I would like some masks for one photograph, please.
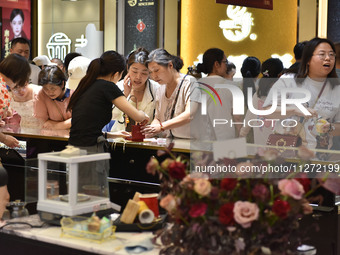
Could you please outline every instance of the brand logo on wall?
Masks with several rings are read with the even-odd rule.
[[[132,7],[136,5],[137,4],[137,0],[128,0],[128,4]]]
[[[257,37],[256,33],[250,34],[252,26],[254,25],[253,20],[254,20],[251,13],[247,12],[247,8],[238,6],[229,5],[227,8],[226,13],[229,19],[220,21],[219,26],[222,29],[224,37],[228,40],[235,42],[243,40],[249,36],[254,41]]]
[[[50,59],[54,58],[58,58],[62,60],[64,59],[67,54],[71,51],[71,41],[66,34],[60,32],[52,35],[49,40],[46,46],[48,51],[48,55]]]
[[[139,32],[143,32],[143,31],[146,27],[145,23],[141,20],[138,20],[138,23],[136,27]]]

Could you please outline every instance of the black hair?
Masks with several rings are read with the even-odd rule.
[[[306,45],[307,41],[302,41],[304,42],[299,42],[295,45],[293,50],[294,54],[296,60],[301,60],[303,52],[304,46]]]
[[[301,84],[306,77],[308,76],[309,70],[309,63],[311,59],[313,56],[314,52],[318,45],[322,43],[326,43],[330,45],[333,51],[336,52],[336,51],[335,47],[332,41],[326,38],[320,38],[316,37],[307,42],[307,43],[304,48],[300,66],[296,78],[297,83]],[[327,78],[336,78],[338,77],[336,73],[336,67],[334,63],[334,66],[330,73],[328,74]],[[331,79],[328,81],[330,81],[332,89],[336,86],[340,84],[338,79]]]
[[[174,69],[178,72],[182,68],[184,64],[181,58],[177,56],[172,55],[162,48],[159,48],[154,50],[149,54],[147,64],[152,63],[150,62],[155,62],[160,65],[168,67],[166,66],[168,66],[170,62],[173,64]]]
[[[12,22],[14,18],[18,15],[20,15],[24,23],[24,19],[25,19],[23,11],[20,9],[13,9],[10,16],[10,22]]]
[[[72,96],[69,103],[67,110],[71,110],[75,105],[81,96],[87,89],[93,85],[97,78],[97,77],[102,76],[113,75],[118,72],[118,73],[122,73],[126,67],[126,63],[125,59],[122,55],[115,51],[107,51],[102,54],[100,58],[94,59],[89,65],[86,74],[80,81],[78,86]]]
[[[76,57],[81,56],[83,56],[79,53],[73,52],[68,53],[65,57],[64,60],[64,62],[65,72],[68,73],[68,68],[70,61]]]
[[[67,79],[67,78],[62,70],[57,66],[53,65],[48,65],[50,66],[46,66],[43,70],[40,71],[38,78],[38,84],[42,86],[47,84],[51,84],[56,85],[61,87],[66,84],[65,83]],[[62,89],[65,89],[65,85],[64,88]]]
[[[245,98],[248,98],[248,87],[252,88],[252,96],[256,91],[255,87],[254,78],[258,77],[260,73],[261,69],[261,63],[259,59],[253,56],[251,56],[246,58],[243,62],[241,69],[241,73],[244,79],[243,80],[243,91]]]
[[[272,86],[279,78],[279,77],[283,70],[283,64],[281,60],[277,58],[270,58],[268,59],[262,63],[261,72],[263,76],[259,81],[259,87],[257,92],[257,96],[260,98],[268,95],[269,91]]]
[[[28,62],[25,58],[18,54],[13,53],[9,55],[4,59],[1,61],[0,66],[0,72],[9,78],[16,84],[20,87],[24,87],[29,80],[29,78],[31,73],[31,69]]]
[[[220,64],[224,57],[224,55],[225,55],[223,50],[216,48],[211,48],[207,50],[206,50],[204,54],[203,55],[203,63],[199,63],[197,66],[197,70],[198,72],[202,72],[206,74],[208,74],[212,73],[214,65],[216,61]]]
[[[23,37],[16,37],[18,38],[13,38],[15,39],[11,40],[11,49],[13,49],[15,45],[19,43],[22,44],[27,44],[30,48],[30,44],[29,40]]]

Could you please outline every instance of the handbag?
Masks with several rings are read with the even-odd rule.
[[[300,121],[301,125],[300,129],[299,130],[296,135],[284,134],[270,134],[266,142],[267,145],[275,146],[280,147],[298,147],[302,145],[302,140],[299,134],[304,127],[304,124],[306,120],[304,117],[303,121]],[[292,150],[283,148],[279,148],[277,149],[280,153],[282,158],[283,157],[292,157],[296,156],[296,150]],[[323,92],[327,82],[327,78],[322,87],[314,104],[311,108],[313,109],[321,96]]]

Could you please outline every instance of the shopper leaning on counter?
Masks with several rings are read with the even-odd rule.
[[[114,137],[113,133],[106,133],[103,137],[102,128],[112,119],[112,108],[113,104],[136,121],[146,124],[150,118],[143,112],[138,110],[131,105],[116,84],[121,78],[122,74],[126,67],[125,58],[115,51],[107,51],[102,54],[100,58],[94,59],[89,66],[86,74],[80,82],[71,99],[68,108],[72,113],[72,122],[69,140],[69,144],[79,148],[87,150],[87,152],[97,153],[104,152],[104,148],[107,136]],[[79,179],[79,188],[83,187],[88,184],[88,180],[100,186],[103,193],[107,193],[107,181],[109,166],[108,161],[101,161],[93,166],[89,165],[82,168],[82,175]]]
[[[7,188],[7,184],[8,178],[6,170],[4,169],[2,165],[0,167],[0,223],[2,218],[8,202],[9,202],[10,196]]]
[[[139,48],[129,54],[127,62],[127,66],[128,72],[124,79],[118,82],[117,84],[120,89],[123,89],[123,92],[129,102],[135,107],[139,110],[141,110],[147,114],[150,118],[149,123],[153,120],[155,108],[155,101],[156,93],[160,85],[154,81],[149,79],[149,71],[146,62],[148,58],[149,52],[143,48]],[[112,132],[124,130],[131,131],[132,120],[116,107],[113,108],[112,115],[112,120],[116,120],[111,130]]]
[[[183,76],[179,71],[183,66],[183,62],[179,57],[171,55],[164,49],[156,49],[149,54],[148,61],[148,68],[151,74],[151,78],[161,85],[156,94],[156,108],[155,117],[151,124],[142,129],[145,134],[149,137],[157,135],[164,137],[187,138],[192,138],[190,130],[190,122],[196,112],[201,99],[201,94],[199,89],[195,89],[197,86],[193,77]]]
[[[36,127],[39,125],[39,121],[34,117],[34,103],[41,88],[39,85],[29,84],[29,78],[31,70],[29,64],[25,58],[17,54],[11,54],[4,59],[1,63],[2,69],[5,74],[8,73],[8,74],[14,70],[19,66],[21,67],[21,72],[16,75],[21,79],[16,82],[7,77],[3,80],[5,80],[10,94],[12,98],[10,106],[13,115],[5,119],[6,124],[16,124],[21,126],[19,127]]]
[[[69,103],[68,110],[72,110],[72,122],[69,141],[70,144],[79,147],[88,147],[87,149],[103,151],[102,146],[98,146],[98,143],[103,143],[103,139],[102,128],[112,119],[112,108],[113,104],[137,122],[144,124],[148,123],[149,117],[142,111],[138,110],[131,105],[116,84],[121,78],[121,76],[126,66],[124,57],[114,51],[108,51],[103,53],[101,57],[94,60],[89,65],[86,75],[80,82]],[[115,136],[109,133],[105,134],[110,137]]]
[[[73,91],[67,88],[66,87],[66,77],[62,70],[54,65],[45,67],[39,74],[39,83],[42,87],[42,90],[38,94],[37,99],[35,105],[35,117],[39,119],[43,128],[48,129],[69,129],[71,126],[71,112],[67,111],[68,104]]]
[[[316,148],[327,149],[331,146],[331,136],[340,135],[340,102],[339,98],[340,92],[340,83],[337,77],[335,67],[335,59],[336,57],[334,44],[330,40],[323,38],[314,38],[305,45],[298,74],[288,74],[281,76],[279,80],[274,84],[268,95],[263,107],[269,107],[272,103],[273,92],[275,88],[279,93],[282,88],[304,88],[311,92],[311,97],[308,103],[308,111],[312,114],[309,116],[304,115],[300,110],[293,106],[287,106],[287,114],[284,118],[294,118],[291,116],[301,116],[306,120],[302,122],[305,126],[300,130],[299,134],[307,146],[312,149]],[[276,111],[267,118],[282,118],[280,111],[280,107],[277,107]],[[288,93],[287,98],[302,98],[301,93]],[[280,125],[281,121],[277,121],[275,127],[275,131],[281,133],[282,129]],[[281,99],[279,96],[278,102],[280,105]]]
[[[10,88],[15,89],[13,88],[17,88],[24,86],[27,82],[28,77],[30,73],[30,68],[29,68],[27,60],[23,57],[19,55],[15,54],[11,54],[4,60],[0,64],[0,75],[2,79],[6,84]],[[12,115],[11,109],[9,112],[10,98],[9,93],[4,83],[0,82],[0,116],[2,120],[7,117]],[[15,147],[19,145],[18,140],[12,136],[0,133],[0,141],[10,147]],[[12,61],[16,63],[20,63],[13,68]],[[27,74],[26,76],[21,74]]]

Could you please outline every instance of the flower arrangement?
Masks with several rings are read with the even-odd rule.
[[[171,225],[157,233],[156,238],[160,237],[162,244],[161,254],[292,254],[301,243],[299,221],[304,215],[312,213],[312,209],[307,198],[317,187],[322,185],[326,187],[339,189],[339,182],[336,186],[331,180],[315,179],[311,180],[304,175],[298,175],[290,173],[284,178],[270,178],[266,175],[262,175],[262,178],[251,178],[255,176],[244,175],[238,170],[248,166],[263,164],[283,164],[284,160],[278,156],[277,152],[268,151],[261,157],[257,155],[254,159],[246,161],[225,158],[217,162],[226,166],[231,166],[236,170],[234,174],[225,176],[217,175],[210,175],[200,172],[189,172],[190,164],[208,164],[210,155],[191,156],[191,161],[183,156],[176,156],[168,148],[164,153],[168,156],[161,162],[153,156],[147,166],[147,172],[151,174],[158,173],[161,180],[161,194],[160,205],[169,213]],[[313,153],[302,146],[299,155],[304,159],[300,162],[305,162]]]

